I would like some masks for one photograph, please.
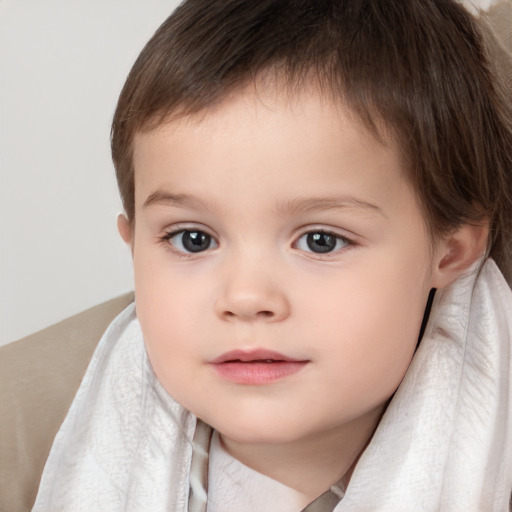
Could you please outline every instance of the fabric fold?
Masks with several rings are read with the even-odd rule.
[[[511,348],[512,330],[512,292],[495,264],[489,259],[477,276],[475,272],[458,280],[445,290],[437,293],[424,337],[402,383],[397,391],[368,447],[360,458],[344,497],[335,512],[435,512],[507,512],[512,482]],[[130,306],[112,323],[98,346],[73,404],[56,438],[43,474],[34,512],[81,512],[162,511],[186,512],[190,485],[190,469],[196,418],[173,400],[160,386],[149,364],[134,307]]]
[[[424,337],[404,379],[388,408],[370,444],[358,463],[344,499],[335,512],[361,511],[404,512],[408,511],[491,512],[507,512],[512,484],[512,424],[510,391],[512,322],[512,292],[494,263],[488,260],[478,277],[474,274],[462,278],[446,289],[437,293]]]
[[[74,401],[63,424],[56,437],[43,473],[39,491],[33,511],[58,512],[86,512],[145,511],[159,512],[170,511],[183,512],[187,511],[189,474],[192,446],[190,441],[194,434],[196,419],[167,395],[155,377],[149,363],[133,304],[115,319],[99,343]]]

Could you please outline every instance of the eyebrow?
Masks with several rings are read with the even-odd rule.
[[[143,204],[143,208],[158,204],[181,207],[186,206],[199,206],[206,209],[208,206],[206,202],[199,198],[185,194],[175,194],[162,190],[157,190],[148,196]]]
[[[312,213],[322,211],[345,209],[353,208],[376,213],[386,217],[386,215],[380,207],[372,203],[350,195],[341,195],[343,196],[312,198],[296,198],[279,204],[277,210],[279,214],[286,215],[304,213]]]
[[[302,213],[313,213],[315,212],[353,208],[376,213],[386,217],[386,215],[380,207],[372,203],[350,195],[341,195],[343,196],[314,198],[304,197],[296,198],[282,202],[277,205],[276,211],[281,215],[292,215]],[[185,194],[174,194],[164,190],[157,190],[148,196],[143,204],[143,208],[159,204],[180,207],[200,207],[205,209],[209,209],[209,204],[200,198]]]

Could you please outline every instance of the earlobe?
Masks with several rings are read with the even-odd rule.
[[[124,242],[129,245],[132,245],[132,227],[128,219],[124,213],[120,213],[117,218],[117,225],[119,233]]]
[[[486,221],[478,224],[464,224],[448,235],[439,244],[436,253],[436,257],[434,262],[432,287],[437,288],[442,288],[448,285],[466,272],[476,263],[482,260],[486,253],[489,233],[489,223]]]

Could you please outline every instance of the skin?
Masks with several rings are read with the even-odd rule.
[[[162,385],[178,402],[218,430],[226,449],[243,463],[314,498],[346,474],[368,442],[389,399],[401,381],[413,356],[429,290],[447,285],[474,261],[486,234],[467,226],[433,245],[414,193],[404,177],[398,153],[392,144],[380,144],[340,106],[331,103],[312,90],[298,96],[249,89],[229,98],[211,111],[162,125],[149,133],[137,134],[134,144],[136,222],[132,225],[122,216],[119,221],[119,231],[132,248],[135,276],[136,306],[151,363]],[[298,372],[264,384],[239,384],[224,378],[210,362],[229,351],[264,348],[306,362]],[[200,231],[212,237],[210,247],[196,254],[185,251],[181,230]],[[317,254],[307,244],[307,234],[326,231],[338,237],[334,251]]]

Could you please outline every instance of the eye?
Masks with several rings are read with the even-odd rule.
[[[343,248],[350,244],[349,240],[339,235],[323,231],[316,231],[312,232],[306,233],[298,239],[296,246],[299,250],[321,254],[333,252]]]
[[[189,253],[200,253],[217,247],[217,244],[211,235],[199,230],[181,230],[181,231],[170,233],[164,236],[163,239],[173,246],[178,252]]]

